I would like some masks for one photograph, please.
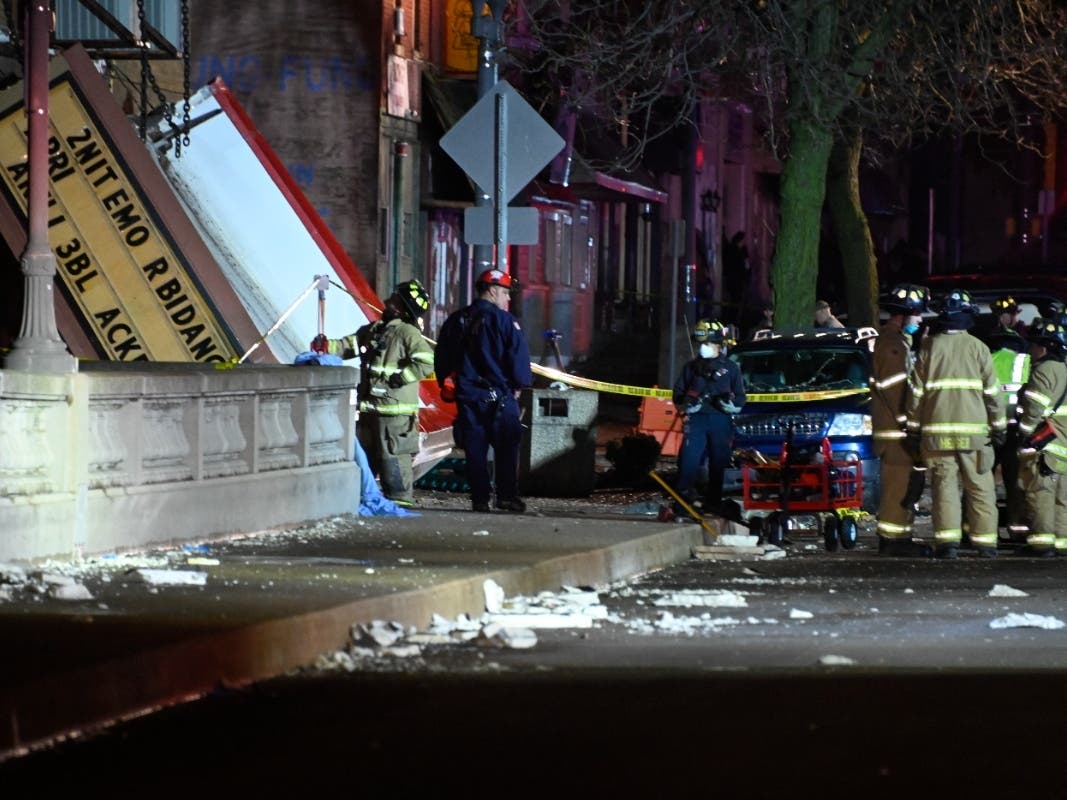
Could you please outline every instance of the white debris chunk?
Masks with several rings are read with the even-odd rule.
[[[1049,630],[1056,630],[1065,627],[1065,623],[1054,617],[1029,613],[1012,613],[995,619],[990,622],[990,628],[995,629],[1020,628],[1037,628]]]
[[[499,613],[503,606],[505,592],[492,578],[484,580],[483,589],[485,600],[485,610],[490,613]]]
[[[506,626],[498,622],[491,622],[482,628],[478,636],[474,641],[478,646],[487,647],[518,649],[526,649],[534,647],[537,643],[537,637],[535,632],[529,628]]]
[[[489,536],[490,534],[488,530],[482,529],[480,530],[473,531],[472,535],[480,537]]]
[[[657,606],[680,607],[688,608],[693,607],[725,607],[740,608],[747,607],[747,600],[741,593],[726,590],[710,590],[706,591],[687,591],[673,593],[664,597],[656,598],[652,603]]]
[[[220,559],[215,558],[195,556],[187,558],[186,563],[192,566],[216,566],[220,564]]]
[[[357,623],[351,627],[351,638],[356,645],[386,647],[393,645],[403,637],[405,632],[404,627],[398,623],[379,620],[373,620],[370,624]]]
[[[56,586],[67,586],[72,585],[76,582],[74,578],[69,576],[57,573],[35,572],[30,577],[49,587]]]
[[[716,544],[721,546],[740,547],[755,547],[758,543],[758,537],[749,535],[735,534],[720,534],[715,540]]]
[[[1027,597],[1030,595],[1023,591],[1004,584],[995,584],[988,594],[991,597]]]
[[[21,567],[13,563],[0,562],[0,584],[21,584],[27,582],[27,576],[25,570]]]
[[[797,620],[812,619],[814,615],[810,611],[793,608],[789,613],[789,618]]]
[[[382,648],[380,655],[400,658],[411,658],[421,655],[421,648],[418,643],[407,642]]]
[[[593,628],[593,620],[590,616],[583,614],[563,614],[543,612],[539,613],[532,611],[530,613],[520,614],[507,613],[497,614],[487,614],[486,618],[490,624],[494,623],[511,627],[551,629],[578,628],[585,629]]]
[[[841,666],[856,665],[858,662],[846,656],[831,654],[830,654],[819,657],[819,664],[823,666]]]
[[[769,546],[761,557],[759,557],[759,560],[774,560],[784,558],[786,557],[786,550]]]
[[[139,580],[152,586],[205,586],[208,577],[206,572],[190,570],[175,570],[140,568],[133,571],[132,575],[134,580]]]
[[[77,582],[67,584],[51,585],[49,592],[50,596],[56,599],[73,601],[88,600],[92,600],[93,596],[85,585]]]

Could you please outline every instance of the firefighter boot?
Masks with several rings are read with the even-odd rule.
[[[878,549],[879,555],[890,557],[910,557],[927,558],[933,555],[933,550],[928,544],[914,539],[906,538],[892,538],[880,536]]]

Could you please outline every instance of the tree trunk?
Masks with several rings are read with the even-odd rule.
[[[821,211],[825,199],[827,167],[832,146],[832,135],[826,128],[800,123],[794,125],[790,156],[783,168],[781,180],[781,220],[772,267],[772,278],[775,301],[775,324],[781,327],[811,327],[813,320],[818,259]]]
[[[834,231],[842,259],[849,326],[875,325],[877,318],[877,296],[878,288],[876,259],[868,222],[862,208],[859,190],[859,167],[863,138],[862,129],[856,129],[835,140],[828,167],[826,196]]]

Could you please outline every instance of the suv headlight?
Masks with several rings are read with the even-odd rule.
[[[851,437],[871,436],[873,432],[872,420],[869,415],[857,413],[837,413],[834,417],[827,434],[828,436]]]

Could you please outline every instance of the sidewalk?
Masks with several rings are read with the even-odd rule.
[[[165,550],[40,566],[20,571],[0,566],[0,638],[4,653],[0,677],[0,761],[22,748],[70,731],[201,695],[220,685],[238,685],[283,674],[347,643],[352,625],[380,619],[425,629],[435,613],[451,619],[463,613],[477,618],[484,610],[484,581],[492,577],[508,596],[558,590],[563,586],[602,585],[684,560],[705,540],[698,524],[659,524],[654,518],[607,514],[594,506],[533,497],[527,515],[469,513],[466,494],[441,499],[417,517],[389,518],[338,517],[301,528]]]

